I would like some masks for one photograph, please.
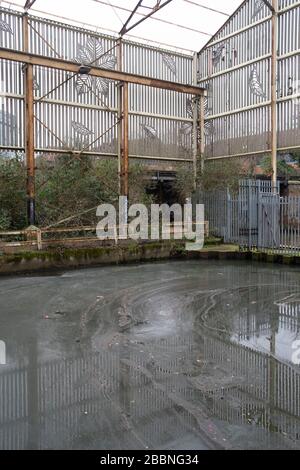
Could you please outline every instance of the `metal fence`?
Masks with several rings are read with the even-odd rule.
[[[265,154],[271,150],[271,91],[272,15],[267,3],[259,0],[249,0],[243,2],[237,11],[199,53],[199,83],[208,89],[208,97],[206,111],[206,157],[211,158],[232,156],[247,156]],[[299,103],[300,63],[300,43],[299,38],[300,4],[298,0],[278,0],[278,11],[277,72],[277,144],[280,152],[300,147],[300,139],[299,126],[300,122]]]
[[[256,248],[270,251],[274,253],[300,254],[300,197],[280,197],[278,185],[275,191],[270,182],[246,180],[241,182],[238,193],[232,195],[228,190],[202,194],[201,199],[205,206],[206,218],[209,222],[211,234],[223,237],[226,243],[235,243],[246,248]]]
[[[72,150],[88,149],[87,153],[110,157],[118,155],[118,132],[115,124],[118,117],[118,89],[116,83],[106,79],[84,76],[76,76],[64,71],[34,66],[35,130],[35,149],[38,154],[60,153]],[[152,89],[141,85],[129,84],[129,153],[132,158],[139,158],[143,161],[152,165],[192,161],[192,147],[193,109],[192,96],[181,94],[171,90]],[[55,59],[61,59],[99,66],[108,69],[119,69],[118,44],[117,37],[109,36],[77,27],[29,15],[29,52]],[[193,84],[197,64],[192,56],[123,40],[122,71],[179,83]],[[21,64],[9,60],[0,60],[0,149],[6,152],[23,151],[25,146],[24,121],[24,77]],[[23,51],[22,14],[16,11],[0,8],[0,47],[18,51]]]

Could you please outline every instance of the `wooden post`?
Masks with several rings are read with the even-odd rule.
[[[273,190],[276,191],[277,183],[277,57],[278,35],[278,0],[272,0],[272,4],[275,12],[272,12],[272,47],[271,70],[271,146],[272,172],[272,176]]]
[[[25,151],[27,174],[27,213],[28,225],[35,225],[35,166],[34,143],[34,88],[33,65],[27,63],[24,67],[25,106]],[[24,52],[29,52],[29,26],[28,15],[26,12],[23,16],[23,46]]]

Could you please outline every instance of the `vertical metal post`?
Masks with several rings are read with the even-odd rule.
[[[119,194],[122,194],[122,125],[123,127],[122,121],[123,115],[122,117],[123,99],[123,85],[121,82],[118,87],[118,117],[119,121],[118,126],[118,164],[119,186]],[[123,53],[122,48],[122,40],[120,37],[119,39],[117,51],[117,62],[118,70],[122,72],[122,62],[123,64],[122,55]]]
[[[205,159],[204,155],[205,151],[205,103],[206,95],[201,95],[200,100],[200,118],[199,122],[200,134],[200,159],[201,171],[201,175],[203,175],[204,167],[205,163]]]
[[[122,147],[123,149],[123,153],[122,157],[123,163],[123,189],[122,194],[128,198],[129,194],[129,184],[128,180],[129,170],[129,120],[128,97],[128,83],[124,83],[123,88],[123,138],[122,136],[123,143]]]
[[[128,83],[121,83],[119,87],[118,100],[119,121],[118,130],[118,160],[119,182],[119,194],[128,198],[129,193],[128,180],[129,156],[128,129],[129,124],[128,121],[129,117],[128,102]],[[118,70],[122,72],[123,64],[123,49],[122,38],[119,38],[118,49]]]
[[[274,10],[272,13],[272,46],[271,69],[271,135],[272,167],[272,175],[273,191],[276,192],[277,174],[277,107],[277,62],[278,32],[278,0],[272,0],[272,3]]]
[[[198,161],[198,146],[199,124],[199,117],[198,113],[199,111],[198,104],[198,100],[195,96],[193,107],[193,127],[192,138],[193,160],[193,166],[194,186],[194,190],[198,189],[197,188],[197,175],[198,171],[197,167]],[[198,55],[199,54],[195,53],[193,59],[193,85],[196,86],[197,84],[197,67]]]
[[[35,166],[34,143],[34,90],[33,65],[27,64],[24,68],[25,103],[25,150],[27,173],[27,217],[29,225],[35,225]],[[25,52],[29,52],[29,24],[28,15],[26,12],[23,16],[23,48]]]
[[[128,97],[128,83],[122,83],[120,86],[120,95],[122,99],[120,103],[121,107],[121,120],[120,133],[119,137],[120,141],[120,148],[119,165],[120,171],[119,175],[120,187],[120,196],[122,196],[122,202],[119,216],[120,224],[120,236],[127,237],[127,228],[126,230],[128,219],[128,207],[129,185],[128,181],[129,157],[129,144],[128,140],[129,132],[129,120]]]

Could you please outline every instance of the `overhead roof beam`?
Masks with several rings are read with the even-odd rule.
[[[213,36],[209,33],[201,31],[198,29],[193,28],[179,24],[176,23],[165,19],[156,17],[152,17],[151,19],[166,24],[185,30],[194,32],[198,34],[205,35],[210,37]],[[125,7],[118,5],[110,3],[107,3],[107,1],[101,0],[91,0],[97,3],[102,4],[106,6],[110,6],[117,9],[131,13],[132,11],[129,9]],[[136,15],[139,15],[144,17],[148,16],[143,13],[137,12],[136,11]]]
[[[230,14],[220,10],[197,3],[191,0],[182,0],[186,3],[188,3],[196,6],[202,9],[204,9],[210,11],[214,13],[220,14],[229,17],[230,15]]]
[[[132,74],[115,70],[111,70],[93,66],[87,66],[83,69],[78,63],[61,59],[51,58],[34,54],[9,49],[0,47],[0,59],[8,60],[38,66],[56,69],[77,74],[84,73],[93,76],[120,82],[130,83],[147,86],[155,88],[170,90],[182,93],[200,96],[206,93],[205,89],[200,87],[162,80],[139,75]]]
[[[27,0],[25,5],[24,7],[25,11],[28,11],[33,5],[36,1],[37,0]]]
[[[129,23],[135,14],[138,9],[141,5],[143,1],[144,0],[139,0],[138,4],[136,6],[133,10],[126,22],[124,24],[120,32],[120,36],[123,36],[125,33],[127,27]]]
[[[120,32],[120,36],[123,36],[150,17],[173,1],[174,0],[167,0],[163,3],[160,2],[163,0],[157,0],[157,1],[156,5],[152,8],[150,13],[146,15],[141,19],[132,25],[130,27],[129,24],[131,20],[135,15],[140,7],[143,7],[142,2],[143,4],[143,0],[139,0],[136,6],[123,26]]]

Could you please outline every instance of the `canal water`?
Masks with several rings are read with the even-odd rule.
[[[300,272],[297,268],[237,262],[192,261],[148,264],[88,269],[38,276],[0,278],[0,363],[0,397],[0,449],[224,449],[300,449],[300,292]]]

